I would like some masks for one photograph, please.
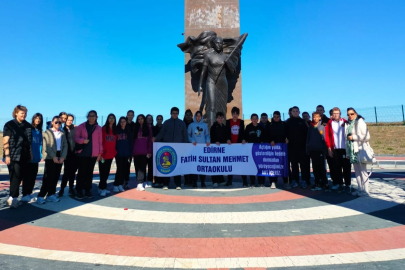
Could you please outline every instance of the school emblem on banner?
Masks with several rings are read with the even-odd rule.
[[[158,171],[163,174],[168,174],[172,172],[175,168],[177,164],[177,156],[176,152],[172,147],[168,146],[163,146],[157,151],[156,156],[156,166]]]

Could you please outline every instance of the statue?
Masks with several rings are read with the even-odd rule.
[[[215,121],[215,116],[217,112],[223,112],[226,116],[227,108],[227,104],[233,100],[232,94],[240,74],[241,67],[240,60],[242,46],[246,39],[247,33],[235,38],[222,38],[217,36],[215,32],[211,31],[203,31],[197,38],[193,36],[188,37],[185,43],[177,45],[184,53],[190,53],[191,60],[186,64],[185,72],[191,71],[191,82],[193,90],[198,93],[199,97],[202,91],[200,111],[205,112],[204,118],[210,128]]]

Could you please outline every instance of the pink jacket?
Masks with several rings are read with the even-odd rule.
[[[92,134],[92,157],[96,157],[100,154],[102,155],[103,151],[102,140],[102,128],[98,125],[97,124],[94,131]],[[83,144],[84,140],[88,138],[88,134],[86,128],[86,122],[80,124],[76,129],[75,139],[75,143],[79,144]],[[83,150],[80,150],[76,152],[79,153]]]

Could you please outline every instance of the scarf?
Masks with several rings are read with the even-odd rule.
[[[354,152],[354,146],[352,141],[347,139],[346,140],[346,148],[348,151],[348,152],[350,159],[350,163],[359,163],[359,161],[357,159],[357,153]],[[354,127],[356,120],[357,122],[357,117],[355,120],[349,120],[348,123],[347,134],[352,134]]]

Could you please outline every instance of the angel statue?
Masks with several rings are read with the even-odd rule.
[[[200,111],[205,111],[204,117],[209,127],[215,122],[215,116],[217,112],[222,112],[226,116],[227,108],[227,104],[233,100],[232,95],[239,77],[241,68],[240,59],[242,46],[245,41],[248,34],[246,33],[236,38],[224,38],[218,37],[216,33],[212,31],[203,31],[197,38],[193,36],[188,37],[184,43],[178,44],[178,47],[184,52],[190,54],[191,59],[186,65],[185,73],[191,71],[191,82],[193,90],[198,93],[198,97],[202,91]]]

